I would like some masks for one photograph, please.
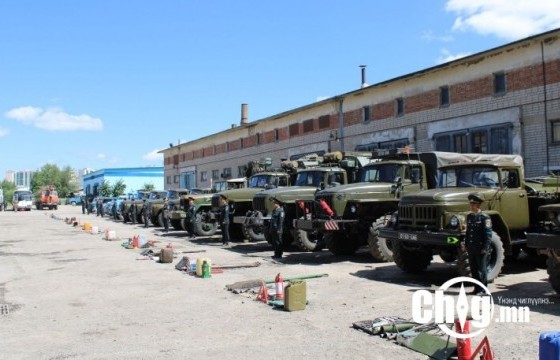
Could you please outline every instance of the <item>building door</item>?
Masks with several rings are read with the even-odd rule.
[[[183,173],[182,174],[180,180],[180,188],[192,189],[196,187],[196,181],[195,172],[193,171],[188,171]]]

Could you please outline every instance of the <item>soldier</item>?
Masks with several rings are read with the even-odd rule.
[[[187,229],[186,229],[189,234],[190,239],[191,238],[196,238],[195,231],[196,213],[196,209],[194,205],[194,198],[190,197],[188,197],[186,203],[184,207],[184,211],[186,212],[186,222],[185,222]]]
[[[230,221],[229,216],[229,206],[228,201],[226,196],[220,194],[220,209],[221,207],[220,216],[220,221],[222,233],[222,242],[224,246],[229,246],[229,225]]]
[[[135,203],[135,197],[132,197],[131,201],[130,210],[129,208],[130,217],[132,221],[133,225],[137,223],[137,207]]]
[[[487,267],[492,236],[492,227],[491,218],[486,214],[481,211],[481,205],[484,200],[479,193],[470,193],[468,197],[471,213],[467,214],[466,245],[472,278],[479,281],[485,286],[487,286]],[[472,294],[481,295],[486,295],[485,290],[476,285]]]
[[[271,238],[271,242],[274,247],[274,256],[271,258],[278,259],[282,258],[283,252],[283,226],[285,215],[284,210],[281,203],[278,199],[273,197],[271,200],[274,204],[274,208],[271,214],[271,219],[269,225],[269,233]]]
[[[81,202],[82,214],[85,214],[86,212],[86,205],[87,205],[85,197],[82,196],[81,198]]]
[[[143,199],[142,218],[144,225],[145,229],[149,227],[149,209],[146,203],[146,199]]]
[[[166,232],[166,234],[169,230],[169,207],[168,200],[167,196],[164,200],[164,202],[162,208],[162,215],[164,226],[164,232]]]

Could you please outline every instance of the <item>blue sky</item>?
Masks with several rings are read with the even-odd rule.
[[[560,2],[556,0],[437,0],[430,1],[378,0],[333,1],[329,0],[239,1],[139,0],[135,1],[35,0],[3,0],[0,6],[0,177],[8,170],[35,170],[48,163],[77,168],[102,168],[162,165],[162,157],[154,153],[172,143],[188,141],[224,130],[240,122],[240,104],[249,103],[249,121],[254,121],[326,98],[360,88],[360,64],[367,64],[367,83],[373,84],[552,29],[560,27]]]

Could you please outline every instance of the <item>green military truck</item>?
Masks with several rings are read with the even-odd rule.
[[[247,182],[247,178],[236,178],[234,179],[222,180],[213,182],[210,194],[204,193],[184,195],[179,197],[178,201],[176,200],[171,201],[169,205],[170,209],[169,215],[171,225],[176,229],[180,228],[187,231],[186,216],[184,209],[188,196],[194,198],[194,205],[196,210],[195,233],[200,236],[211,236],[215,234],[217,230],[217,223],[213,213],[211,212],[212,204],[212,193],[216,193],[220,189],[238,189],[246,187]]]
[[[550,284],[557,293],[560,294],[560,203],[546,205],[540,206],[538,210],[540,221],[539,225],[535,231],[527,233],[527,247],[531,250],[547,256],[547,270]],[[559,193],[560,183],[560,178],[556,177],[552,178],[544,179],[545,184],[556,188],[556,193]]]
[[[272,198],[276,198],[283,203],[285,218],[283,238],[285,244],[292,244],[296,236],[293,221],[296,217],[298,203],[296,201],[309,201],[314,199],[316,191],[329,187],[337,186],[355,182],[359,180],[359,172],[363,166],[371,162],[372,152],[332,152],[325,155],[315,163],[305,161],[297,171],[294,186],[267,190],[254,194],[253,203],[254,215],[250,218],[251,226],[263,226],[265,237],[270,243],[269,237],[266,231],[273,208]],[[308,238],[301,242],[321,242],[320,238]],[[308,236],[320,235],[312,232],[302,232]],[[308,251],[308,247],[302,246],[302,250]]]
[[[148,209],[149,221],[155,226],[164,227],[163,210],[164,199],[166,198],[170,201],[178,201],[181,196],[188,195],[190,194],[190,190],[186,189],[175,189],[173,190],[168,190],[165,196],[157,199],[153,199],[147,200],[146,205]],[[176,230],[177,228],[173,224],[172,225]],[[177,229],[180,230],[181,228]],[[167,204],[170,205],[170,203]]]
[[[123,217],[123,222],[133,222],[131,205],[134,204],[136,205],[136,223],[143,223],[142,213],[145,202],[151,201],[164,198],[166,194],[166,191],[158,190],[151,190],[147,195],[145,191],[139,191],[134,199],[128,200],[124,202]]]
[[[469,211],[468,195],[473,192],[479,193],[485,200],[482,206],[483,211],[491,217],[493,230],[488,268],[488,281],[495,279],[501,272],[505,255],[515,256],[526,243],[526,234],[539,223],[538,206],[558,202],[555,195],[539,192],[525,182],[522,158],[518,155],[459,154],[465,158],[457,163],[439,167],[438,188],[402,196],[398,206],[398,211],[393,214],[385,226],[380,227],[379,237],[391,240],[393,249],[393,258],[397,266],[406,272],[415,273],[427,269],[435,252],[445,261],[450,262],[456,260],[459,273],[464,276],[470,275],[470,268],[464,242],[466,227],[466,217]]]
[[[134,202],[136,204],[141,203],[145,199],[149,198],[150,191],[146,190],[138,190],[135,194],[128,199],[122,202],[122,208],[120,212],[120,216],[121,216],[124,223],[131,222],[134,220],[131,217],[131,206]]]
[[[449,161],[455,157],[450,153],[434,152],[409,154],[402,149],[393,149],[385,151],[377,151],[371,156],[377,160],[361,168],[359,182],[325,189],[317,192],[313,201],[298,201],[296,216],[294,221],[295,239],[301,248],[312,251],[317,250],[320,244],[309,239],[317,239],[323,236],[324,243],[334,255],[351,255],[360,247],[367,244],[371,253],[377,260],[392,261],[391,243],[377,237],[378,227],[384,225],[388,214],[397,210],[399,199],[405,194],[433,188],[436,186],[437,166],[444,160]]]
[[[295,181],[295,171],[291,165],[291,162],[282,162],[282,169],[269,169],[272,161],[268,158],[263,160],[250,162],[247,167],[248,187],[241,189],[233,189],[219,192],[213,195],[212,200],[212,211],[216,219],[220,211],[219,195],[225,195],[228,199],[229,205],[231,209],[230,214],[232,226],[230,224],[230,235],[232,239],[243,238],[253,241],[261,241],[265,239],[262,226],[256,226],[248,220],[253,216],[253,211],[252,204],[254,195],[263,190],[289,186]]]

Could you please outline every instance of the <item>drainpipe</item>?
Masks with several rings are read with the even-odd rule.
[[[547,92],[546,75],[544,55],[544,43],[545,42],[541,41],[541,52],[542,74],[543,87],[544,99],[544,110],[545,132],[545,136],[546,142],[545,140],[546,152],[546,174],[548,175],[550,171],[550,165],[549,146],[548,129],[549,125],[548,121],[547,100]]]
[[[339,104],[338,103],[339,110],[338,108],[339,129],[339,131],[340,151],[345,151],[344,140],[345,142],[344,129],[344,119],[343,106],[343,102],[344,98],[339,96],[338,100]]]

